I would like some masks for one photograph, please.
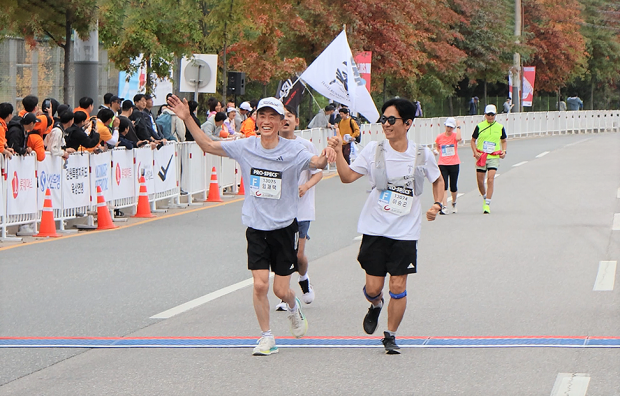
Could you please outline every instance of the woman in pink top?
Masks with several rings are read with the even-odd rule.
[[[457,213],[456,203],[457,199],[457,185],[460,160],[458,156],[458,143],[462,141],[460,123],[454,118],[450,117],[445,122],[445,132],[439,135],[435,140],[435,149],[439,155],[438,163],[444,182],[446,192],[448,188],[448,179],[452,198],[452,213]],[[439,214],[444,215],[449,213],[446,208],[447,202],[447,193],[443,195],[443,207]]]

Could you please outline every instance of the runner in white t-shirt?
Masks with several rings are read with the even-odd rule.
[[[313,302],[315,295],[313,287],[310,283],[308,272],[308,260],[305,254],[305,247],[306,241],[310,239],[308,232],[310,226],[310,222],[315,220],[315,190],[314,186],[323,178],[323,172],[321,169],[302,171],[299,181],[299,199],[297,219],[299,226],[299,242],[297,256],[298,261],[299,283],[303,293],[301,298],[304,303],[309,304]],[[285,106],[285,122],[284,126],[280,131],[280,136],[284,138],[292,140],[301,144],[310,152],[317,156],[317,150],[311,142],[295,135],[294,132],[299,123],[299,119],[296,110],[291,106]],[[283,311],[286,309],[286,303],[282,302],[276,306],[276,310]]]
[[[415,143],[407,139],[407,132],[414,120],[416,109],[414,104],[404,99],[393,99],[383,104],[381,121],[386,140],[380,143],[375,141],[368,143],[350,167],[342,154],[341,139],[338,135],[329,139],[329,145],[337,151],[337,169],[342,183],[352,183],[366,174],[369,178],[372,189],[361,212],[357,229],[363,236],[358,257],[361,266],[366,272],[366,281],[363,293],[371,305],[362,325],[367,334],[375,333],[383,303],[383,291],[386,274],[390,273],[389,286],[390,301],[388,311],[388,328],[382,340],[387,354],[397,354],[399,348],[395,341],[395,335],[406,309],[406,291],[407,275],[416,272],[417,260],[417,241],[420,235],[422,214],[420,200],[424,178],[431,181],[435,203],[426,213],[427,220],[433,221],[442,207],[440,201],[443,194],[444,186],[440,171],[430,150],[425,147],[417,147]]]
[[[290,275],[297,270],[297,247],[298,227],[296,219],[299,198],[298,187],[299,176],[303,170],[323,168],[327,165],[326,152],[332,161],[336,155],[332,149],[326,149],[320,157],[309,152],[299,144],[280,137],[278,133],[284,124],[284,107],[277,98],[265,98],[258,103],[256,123],[261,135],[230,141],[213,141],[200,129],[191,116],[187,102],[172,96],[167,100],[170,108],[186,125],[198,145],[207,153],[233,158],[240,164],[245,185],[246,194],[242,210],[242,223],[248,227],[246,232],[248,259],[248,268],[252,271],[254,292],[253,297],[254,307],[262,335],[253,351],[253,355],[269,355],[278,351],[273,335],[270,330],[268,293],[269,287],[269,269],[275,273],[273,285],[274,294],[287,303],[291,332],[296,337],[302,337],[307,331],[308,323],[301,310],[301,303],[290,286]]]

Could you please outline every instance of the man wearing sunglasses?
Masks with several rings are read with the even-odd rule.
[[[479,190],[484,199],[483,208],[483,214],[489,214],[491,200],[494,190],[494,178],[499,165],[499,159],[505,158],[507,145],[507,137],[505,129],[503,125],[495,121],[496,115],[496,106],[491,104],[486,106],[485,111],[485,120],[476,126],[471,139],[471,146],[475,159],[476,157],[477,182]],[[484,177],[488,170],[487,182],[487,186],[485,190]]]
[[[383,115],[380,119],[386,139],[382,142],[370,141],[350,166],[343,156],[342,138],[339,134],[329,139],[329,146],[335,149],[337,154],[336,163],[339,176],[343,183],[352,183],[367,174],[372,187],[360,216],[357,231],[363,235],[358,261],[366,273],[366,281],[363,290],[364,296],[371,304],[363,322],[364,331],[369,335],[375,332],[384,300],[382,292],[386,275],[390,273],[389,288],[388,326],[382,341],[387,354],[399,354],[395,334],[402,320],[406,307],[406,287],[408,274],[416,273],[417,259],[417,241],[420,236],[422,214],[420,200],[424,178],[428,179],[433,185],[434,203],[426,213],[427,220],[433,221],[440,210],[444,187],[443,179],[431,151],[425,147],[418,147],[414,142],[407,139],[407,132],[415,119],[416,105],[404,99],[392,99],[382,106]]]

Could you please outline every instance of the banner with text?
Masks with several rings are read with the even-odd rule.
[[[7,215],[15,215],[37,213],[37,181],[35,171],[36,156],[31,155],[25,156],[15,156],[8,161],[7,176],[7,181],[9,184],[7,195]]]
[[[97,201],[97,186],[101,187],[104,198],[106,202],[111,201],[113,198],[111,186],[111,154],[110,151],[94,155],[90,155],[90,164],[91,172],[90,176],[91,184],[91,194],[93,205],[96,205]]]
[[[523,67],[523,76],[522,99],[522,105],[528,107],[532,107],[533,99],[534,88],[535,78],[535,71],[536,67],[532,66],[533,67]]]
[[[284,81],[280,81],[279,87],[276,92],[276,98],[282,99],[282,104],[292,106],[295,110],[299,106],[302,100],[302,96],[304,89],[302,82],[296,78],[294,79],[288,79]]]
[[[135,186],[136,184],[135,194],[138,195],[139,191],[139,178],[144,175],[148,194],[150,195],[155,193],[155,185],[153,169],[153,151],[148,147],[143,147],[145,148],[133,149],[135,158],[134,165],[134,173],[136,180]]]
[[[112,190],[114,199],[130,198],[135,196],[134,187],[133,154],[132,150],[120,149],[112,150],[113,178]]]
[[[365,51],[358,54],[354,57],[355,62],[357,66],[360,76],[364,82],[367,89],[369,93],[371,90],[371,69],[372,51]]]
[[[176,167],[175,148],[174,144],[169,144],[164,146],[159,150],[153,151],[154,165],[154,172],[157,174],[154,176],[155,184],[155,192],[158,193],[174,189],[178,187],[176,174],[177,170]]]
[[[90,164],[89,159],[90,155],[73,154],[66,160],[66,165],[62,171],[62,175],[63,181],[62,185],[63,193],[63,207],[66,209],[72,209],[76,208],[87,207],[91,205],[90,196],[89,169]]]
[[[37,192],[38,198],[38,209],[42,210],[44,204],[46,189],[49,188],[51,193],[53,209],[60,209],[62,206],[61,173],[62,167],[62,157],[57,156],[53,156],[48,152],[45,157],[44,161],[38,162],[37,166],[38,186]]]

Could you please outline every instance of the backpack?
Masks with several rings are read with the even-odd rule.
[[[355,137],[355,139],[356,143],[360,144],[361,142],[361,130],[357,137]],[[350,119],[350,125],[352,132],[354,131],[353,124],[354,121],[352,116]]]
[[[162,112],[162,113],[155,121],[158,128],[163,137],[169,140],[170,140],[172,134],[171,133],[171,124],[172,118],[170,113],[166,112]]]

